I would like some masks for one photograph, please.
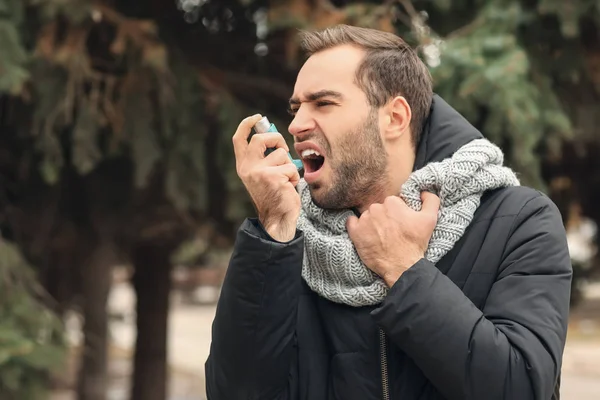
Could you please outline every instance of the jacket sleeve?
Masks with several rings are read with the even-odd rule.
[[[568,323],[570,288],[572,269],[562,220],[555,205],[544,195],[529,200],[516,217],[495,282],[492,287],[483,310],[479,310],[450,279],[441,273],[432,263],[423,259],[406,271],[391,289],[387,298],[372,314],[375,320],[397,345],[413,360],[442,395],[449,399],[492,399],[547,400],[551,398],[560,373]]]
[[[288,383],[293,355],[293,343],[296,324],[297,306],[301,284],[301,270],[303,251],[303,237],[299,231],[290,243],[277,242],[270,239],[258,221],[247,219],[240,227],[226,276],[222,288],[212,328],[212,341],[205,369],[207,399],[212,400],[252,400],[256,399],[281,400],[289,398]]]

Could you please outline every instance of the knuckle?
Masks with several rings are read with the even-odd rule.
[[[244,170],[244,173],[248,180],[251,181],[255,181],[259,179],[261,175],[261,170],[255,167],[253,168],[248,168]]]
[[[238,125],[237,132],[239,132],[247,128],[249,124],[250,117],[247,117],[240,121],[240,122]]]
[[[285,143],[285,141],[282,135],[278,133],[272,133],[272,136],[270,137],[271,141],[276,143],[281,144]]]
[[[250,140],[251,143],[263,143],[265,140],[264,133],[257,133],[253,135],[252,136]]]
[[[248,181],[252,180],[252,176],[251,172],[246,170],[247,169],[240,169],[240,170],[238,173],[238,174],[242,180]]]
[[[437,213],[433,213],[428,215],[427,222],[430,226],[435,226],[437,223],[438,218],[437,217]]]
[[[398,204],[400,200],[398,196],[387,196],[384,201],[384,205],[389,206],[393,206]]]
[[[254,170],[254,173],[256,177],[262,180],[268,177],[268,170],[264,168],[258,168]]]
[[[383,205],[379,203],[373,203],[369,208],[369,209],[371,212],[372,213],[378,213],[382,211],[383,207]]]
[[[251,123],[255,120],[257,119],[257,115],[251,115],[246,117],[241,121],[241,125],[242,124],[246,125]]]
[[[287,157],[287,153],[285,149],[281,148],[277,148],[274,152],[277,156],[278,158],[281,157]]]

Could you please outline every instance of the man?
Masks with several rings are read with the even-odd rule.
[[[309,56],[298,75],[290,105],[294,117],[289,129],[305,168],[302,180],[287,155],[288,147],[279,132],[248,136],[259,115],[243,120],[233,138],[238,173],[256,206],[259,218],[246,220],[240,228],[216,313],[210,356],[206,363],[206,384],[208,399],[346,400],[473,399],[545,400],[558,397],[558,386],[568,318],[571,266],[561,217],[553,203],[540,192],[521,186],[512,171],[502,165],[502,152],[433,92],[427,68],[400,38],[384,32],[340,25],[320,32],[304,33],[303,45]],[[265,157],[266,148],[278,149]]]

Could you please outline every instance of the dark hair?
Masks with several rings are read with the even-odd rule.
[[[345,25],[341,24],[318,31],[301,31],[301,47],[309,56],[323,50],[346,44],[355,45],[366,50],[366,55],[356,71],[356,80],[359,87],[364,91],[371,106],[378,108],[383,106],[392,98],[400,95],[404,97],[411,108],[412,118],[410,126],[414,145],[418,143],[422,129],[429,114],[433,93],[431,76],[427,67],[415,51],[401,38],[394,34],[373,29]]]

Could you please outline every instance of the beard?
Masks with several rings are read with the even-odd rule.
[[[384,193],[387,186],[386,170],[387,166],[387,154],[379,132],[377,116],[377,112],[373,109],[367,117],[361,126],[345,134],[337,142],[335,154],[328,150],[328,162],[333,173],[332,180],[328,188],[321,184],[315,184],[309,186],[313,202],[319,207],[325,209],[343,209],[357,207],[365,204]],[[330,150],[329,146],[325,147]]]

